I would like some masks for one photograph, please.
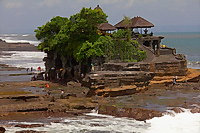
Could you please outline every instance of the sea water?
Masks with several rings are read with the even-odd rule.
[[[70,118],[65,118],[59,123],[49,123],[45,124],[45,127],[41,127],[28,129],[25,130],[47,131],[49,133],[67,133],[65,132],[74,133],[200,133],[200,113],[192,114],[189,110],[185,110],[185,112],[179,113],[177,114],[174,112],[169,113],[161,117],[156,117],[152,119],[145,121],[137,121],[133,119],[127,118],[119,118],[111,116],[106,115],[102,115],[95,113],[90,113],[83,115],[85,116],[81,116]],[[6,129],[8,133],[12,133],[16,131],[20,131],[24,129],[21,128],[13,127],[9,127]],[[35,124],[37,123],[17,122],[10,122],[10,124]],[[43,123],[39,123],[37,124],[41,124]]]
[[[37,51],[3,51],[3,53],[10,53],[11,55],[12,56],[6,55],[0,57],[0,63],[2,64],[6,64],[10,66],[25,68],[31,68],[36,69],[40,66],[44,71],[45,67],[44,65],[43,58],[47,55],[43,52]],[[41,42],[37,40],[34,34],[0,34],[0,39],[7,42],[8,43],[28,43],[32,44],[36,46]]]
[[[34,34],[0,34],[0,39],[1,39],[7,42],[8,43],[27,43],[27,42],[31,44],[34,44],[36,46],[41,42],[39,41],[38,41]]]

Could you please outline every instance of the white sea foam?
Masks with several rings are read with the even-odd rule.
[[[148,129],[145,133],[156,133],[154,132],[161,133],[200,133],[200,113],[196,113],[194,114],[189,111],[190,110],[185,110],[185,112],[180,113],[172,115],[165,115],[161,117],[156,117],[152,119],[147,121],[147,123],[150,123],[150,127]]]
[[[35,35],[27,34],[22,35],[16,34],[2,34],[1,36],[0,34],[0,39],[1,39],[6,42],[9,43],[28,43],[32,44],[36,46],[41,42],[37,40],[34,36]]]
[[[88,116],[83,116],[79,117],[66,119],[59,123],[55,123],[47,124],[45,127],[33,128],[30,130],[43,131],[47,131],[48,133],[52,133],[56,132],[60,133],[71,132],[75,133],[84,132],[110,132],[114,133],[118,132],[127,133],[134,133],[132,132],[139,133],[200,133],[200,114],[198,113],[195,114],[191,113],[187,110],[184,111],[186,112],[176,114],[175,112],[174,115],[167,114],[161,117],[156,117],[150,120],[147,120],[146,123],[142,121],[137,121],[133,119],[125,118],[117,118],[112,116],[96,114],[95,116],[95,112],[93,112],[86,115]],[[6,129],[8,133],[9,133],[22,130],[22,129],[14,127],[10,127]]]
[[[40,41],[36,41],[26,40],[13,40],[9,39],[10,37],[5,38],[7,39],[3,38],[0,38],[1,39],[4,41],[6,41],[8,43],[28,43],[32,44],[36,46],[40,43]]]
[[[2,51],[5,53],[14,53],[10,56],[4,56],[0,58],[1,62],[1,63],[10,65],[11,66],[17,67],[28,68],[33,67],[35,70],[39,65],[42,69],[46,69],[45,68],[44,64],[43,59],[46,55],[44,52],[40,52],[26,51]]]
[[[29,34],[23,34],[25,35],[21,35],[25,37],[31,35]]]

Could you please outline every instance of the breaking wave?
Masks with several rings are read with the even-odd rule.
[[[189,110],[185,110],[185,112],[179,113],[177,114],[173,112],[169,113],[161,117],[156,117],[145,122],[141,121],[137,121],[133,119],[125,118],[119,118],[111,116],[98,114],[94,112],[86,114],[85,116],[81,116],[74,118],[68,118],[63,120],[59,123],[50,123],[45,125],[45,127],[31,128],[32,129],[31,130],[42,131],[47,131],[48,133],[52,133],[56,132],[61,133],[70,132],[77,133],[81,132],[92,133],[111,133],[145,133],[199,133],[200,131],[200,113],[192,114]],[[7,131],[9,133],[22,130],[21,128],[13,127],[9,127],[8,126]],[[25,130],[30,130],[29,128]],[[28,124],[32,124],[34,123],[30,123]]]

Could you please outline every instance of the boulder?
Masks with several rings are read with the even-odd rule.
[[[161,117],[162,115],[162,113],[157,111],[151,110],[140,108],[120,108],[113,106],[106,106],[103,105],[99,106],[99,112],[100,114],[104,114],[120,117],[126,117],[133,118],[140,121],[146,121],[144,120],[152,119],[154,117]]]
[[[4,127],[0,127],[0,133],[5,133],[6,129]]]
[[[200,108],[196,107],[192,109],[189,111],[192,113],[200,113]]]
[[[176,107],[172,109],[170,110],[172,110],[176,113],[180,113],[184,112],[183,109],[179,108],[180,107]]]

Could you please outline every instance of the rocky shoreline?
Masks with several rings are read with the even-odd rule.
[[[96,109],[101,114],[105,114],[120,117],[126,117],[133,118],[140,121],[145,121],[154,117],[160,117],[167,113],[167,110],[171,110],[177,113],[185,111],[181,108],[189,109],[193,113],[200,113],[200,70],[189,69],[187,76],[179,76],[177,80],[177,84],[173,85],[172,82],[173,76],[158,76],[154,77],[146,88],[134,92],[130,91],[120,91],[121,95],[111,97],[114,95],[112,90],[112,95],[104,95],[87,97],[89,89],[81,86],[81,84],[77,82],[68,82],[67,84],[63,85],[56,83],[45,81],[33,81],[23,82],[25,81],[17,82],[14,81],[10,82],[0,82],[0,127],[18,126],[16,125],[10,125],[7,123],[11,121],[26,122],[41,122],[45,123],[56,122],[60,122],[62,118],[74,117],[81,116]],[[1,63],[0,67],[0,71],[21,71],[21,68],[10,67]],[[17,125],[25,131],[26,127],[30,127],[32,125]],[[5,42],[0,41],[0,52],[3,48]],[[31,45],[27,45],[28,49],[34,50],[36,48]],[[12,45],[6,46],[9,50],[13,50]],[[14,49],[16,52],[20,46],[18,48]],[[24,51],[26,49],[19,49]],[[20,77],[22,75],[15,75]],[[45,86],[48,84],[49,87]]]

